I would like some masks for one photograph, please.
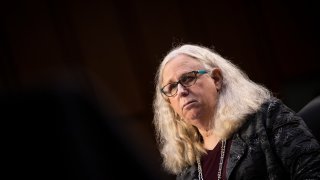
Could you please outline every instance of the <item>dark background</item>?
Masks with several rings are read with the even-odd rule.
[[[40,0],[36,1],[16,1],[0,2],[0,79],[1,119],[2,125],[5,172],[12,177],[21,176],[36,179],[124,179],[128,176],[132,179],[174,179],[161,169],[161,158],[156,146],[152,121],[152,100],[154,92],[153,78],[160,60],[173,46],[182,43],[193,43],[212,47],[223,56],[231,60],[245,71],[252,80],[266,86],[279,98],[295,111],[299,110],[320,92],[319,69],[319,5],[312,1],[226,1],[200,1],[164,0],[156,2],[149,1],[65,0]]]

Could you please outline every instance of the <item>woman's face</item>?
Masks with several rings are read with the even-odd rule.
[[[201,129],[205,129],[209,126],[209,122],[213,116],[216,107],[218,95],[218,91],[221,86],[221,77],[219,69],[214,69],[211,73],[211,71],[205,74],[198,74],[198,78],[195,84],[189,87],[184,87],[179,83],[177,89],[177,94],[172,97],[168,97],[168,101],[175,112],[187,122]],[[179,55],[169,61],[165,66],[163,70],[163,78],[162,87],[170,83],[178,81],[182,75],[189,72],[199,70],[203,70],[204,66],[200,62],[189,56],[185,55]]]

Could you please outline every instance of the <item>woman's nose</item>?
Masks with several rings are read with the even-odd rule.
[[[189,93],[187,87],[182,86],[180,83],[179,83],[177,87],[177,94],[185,96],[186,95]]]

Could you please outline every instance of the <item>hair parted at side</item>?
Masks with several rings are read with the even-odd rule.
[[[196,159],[200,157],[206,151],[203,147],[200,134],[196,128],[186,123],[178,117],[162,94],[160,90],[163,79],[163,69],[168,62],[178,55],[183,54],[191,57],[203,64],[206,69],[211,70],[214,68],[220,68],[222,76],[222,87],[219,93],[219,97],[216,108],[214,117],[212,119],[214,126],[214,133],[222,138],[228,138],[245,122],[247,115],[256,112],[263,102],[264,103],[271,95],[270,91],[261,85],[255,83],[248,78],[246,74],[235,65],[228,60],[224,58],[214,51],[208,48],[199,45],[185,44],[174,48],[165,56],[158,69],[155,79],[155,94],[153,103],[154,117],[153,123],[155,127],[157,139],[159,144],[161,154],[163,158],[163,164],[166,170],[174,174],[180,173],[183,169],[195,163]]]

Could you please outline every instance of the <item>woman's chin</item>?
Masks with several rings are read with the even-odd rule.
[[[185,118],[187,121],[189,123],[193,125],[198,124],[200,120],[199,115],[197,114],[188,114],[188,116],[185,116]]]

